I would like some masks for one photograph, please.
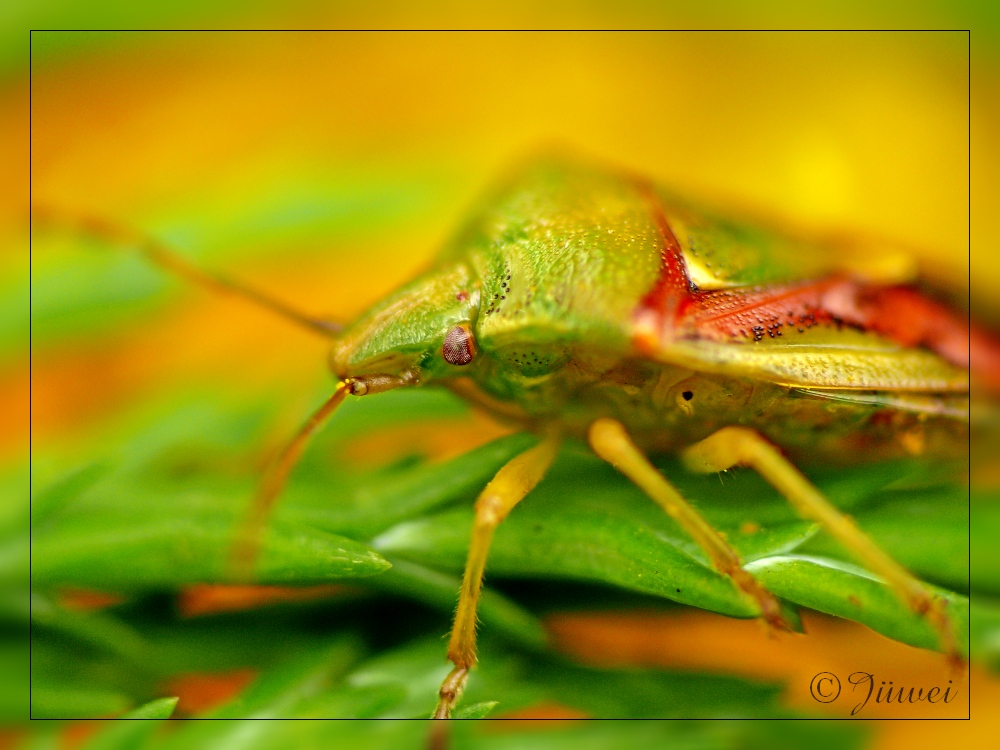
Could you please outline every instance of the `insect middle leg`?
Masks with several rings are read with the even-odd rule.
[[[783,630],[792,630],[782,614],[779,601],[748,573],[743,569],[738,555],[732,548],[656,469],[630,438],[624,426],[616,420],[601,418],[592,424],[589,431],[589,441],[596,454],[616,467],[643,490],[673,518],[698,544],[709,556],[714,567],[732,580],[739,589],[751,597],[759,607],[761,616],[769,626]]]
[[[482,492],[476,501],[471,543],[466,563],[458,606],[449,644],[448,655],[454,666],[439,689],[439,702],[433,717],[437,719],[448,718],[467,681],[469,669],[476,663],[475,638],[476,612],[486,560],[495,530],[512,509],[531,491],[544,476],[558,452],[559,436],[553,433],[545,438],[536,446],[515,457],[503,466]]]
[[[753,430],[740,427],[726,427],[682,452],[682,458],[690,470],[711,473],[725,470],[735,465],[746,465],[758,472],[788,500],[803,517],[817,521],[872,571],[884,578],[888,584],[913,611],[926,619],[938,633],[943,649],[953,664],[958,665],[964,662],[942,600],[934,596],[926,586],[885,553],[847,517],[831,504],[778,449]]]

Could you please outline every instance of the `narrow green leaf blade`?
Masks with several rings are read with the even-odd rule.
[[[896,640],[923,648],[941,650],[940,638],[927,621],[908,609],[892,589],[872,574],[854,565],[833,559],[802,555],[788,555],[758,560],[748,565],[747,569],[771,591],[779,596],[807,607],[865,624],[874,630]],[[932,592],[945,600],[947,612],[954,626],[954,634],[964,655],[968,653],[969,600],[959,594],[931,587]]]
[[[178,697],[167,697],[165,698],[156,699],[133,710],[121,717],[124,719],[168,719],[173,713],[179,699]]]
[[[148,522],[64,525],[35,539],[32,548],[32,581],[35,586],[73,585],[101,590],[133,590],[147,588],[172,588],[196,582],[225,582],[231,579],[231,561],[235,526],[226,519],[207,517],[179,517],[168,521],[155,517]],[[387,570],[391,566],[382,556],[359,542],[309,527],[287,524],[273,524],[268,527],[259,556],[255,579],[261,583],[312,583],[372,576]]]
[[[485,718],[490,715],[499,704],[497,701],[483,701],[465,707],[455,712],[452,717],[454,719],[476,719]]]

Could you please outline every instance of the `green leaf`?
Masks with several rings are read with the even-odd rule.
[[[634,523],[635,519],[618,518],[585,506],[570,514],[540,507],[517,509],[497,532],[487,566],[487,576],[555,578],[603,582],[640,592],[654,594],[735,616],[754,617],[755,611],[728,579],[693,557],[679,544],[671,544],[656,528]],[[456,509],[398,525],[373,540],[371,546],[383,553],[417,561],[422,564],[459,572],[466,556],[473,517],[472,509]]]
[[[479,719],[487,717],[498,705],[498,701],[485,701],[467,706],[460,710],[453,712],[452,719]]]
[[[396,748],[420,748],[426,746],[428,734],[427,722],[339,721],[279,721],[244,720],[225,722],[211,722],[220,726],[202,728],[196,733],[192,727],[186,725],[169,737],[148,747],[154,748],[203,749],[238,747],[242,750],[286,750],[290,748],[350,748],[354,750],[392,750]]]
[[[755,608],[730,582],[711,567],[705,555],[675,523],[637,489],[591,457],[568,452],[561,457],[548,477],[515,509],[496,532],[487,567],[487,575],[514,578],[564,578],[605,583],[734,616],[754,616]],[[817,525],[796,519],[788,503],[756,475],[746,471],[727,475],[721,487],[718,478],[687,475],[674,461],[663,461],[664,472],[739,552],[748,569],[769,571],[765,582],[775,594],[791,601],[862,622],[883,633],[915,645],[935,648],[937,637],[883,586],[853,567],[782,565],[777,561],[797,549],[810,549]],[[911,550],[903,559],[919,559],[940,578],[957,584],[965,580],[964,556],[955,552],[964,537],[964,508],[960,490],[949,484],[904,491],[887,488],[925,475],[910,461],[868,468],[816,473],[814,479],[841,505],[853,506],[860,520],[870,520],[876,539],[902,551],[908,538]],[[468,507],[457,507],[398,524],[373,539],[371,545],[381,552],[447,570],[460,571],[467,551],[473,511]],[[956,630],[968,619],[966,599],[949,593],[956,609]],[[938,546],[926,532],[920,545],[912,543],[921,527],[932,522]],[[832,549],[843,558],[847,555],[836,543],[824,539],[820,549]],[[864,608],[850,604],[853,585]]]
[[[233,701],[210,714],[211,718],[235,718],[251,716],[255,718],[277,718],[294,716],[298,706],[323,692],[345,673],[357,657],[358,645],[355,637],[342,637],[331,643],[306,651],[267,673],[260,678]]]
[[[399,521],[426,513],[453,501],[474,499],[500,468],[512,458],[530,446],[536,440],[528,434],[518,434],[499,439],[443,464],[420,465],[402,469],[377,471],[346,480],[342,471],[339,476],[330,476],[328,471],[309,476],[309,463],[289,489],[287,496],[276,514],[278,518],[311,525],[355,538],[368,538]],[[315,450],[320,453],[324,447],[321,443]]]
[[[170,718],[178,702],[178,697],[168,697],[153,700],[136,708],[122,716],[104,731],[96,734],[84,745],[85,750],[132,750],[146,745],[163,722],[153,720],[164,720]]]
[[[28,641],[24,636],[24,627],[14,630],[15,636],[0,637],[0,722],[7,724],[25,721],[30,715],[30,685],[31,655]]]
[[[365,581],[365,586],[373,590],[407,597],[420,601],[449,614],[453,613],[457,605],[461,579],[405,560],[391,559],[392,569],[376,578]],[[487,627],[513,638],[522,646],[537,650],[545,647],[547,635],[542,625],[533,615],[504,596],[484,587],[477,612],[478,619]]]
[[[574,666],[554,656],[529,657],[510,650],[485,634],[480,643],[480,661],[470,680],[459,707],[497,701],[504,714],[544,703],[560,704],[593,717],[772,716],[785,714],[777,704],[778,688],[729,677],[674,673],[640,669],[608,670]],[[443,645],[438,638],[428,638],[376,656],[353,671],[346,679],[344,689],[380,687],[403,689],[406,697],[385,716],[390,717],[429,716],[435,707],[437,689],[451,667],[442,661]]]
[[[522,504],[518,505],[497,531],[487,566],[488,575],[505,577],[564,578],[607,583],[736,616],[753,616],[757,610],[728,579],[715,571],[697,545],[664,513],[636,488],[603,464],[584,456],[571,454],[562,456],[553,471]],[[460,507],[402,523],[384,532],[370,542],[376,550],[458,573],[464,564],[473,517],[471,507]],[[743,531],[726,518],[719,526],[747,560],[794,549],[815,531],[814,523],[790,519]]]
[[[454,610],[472,522],[472,502],[500,466],[535,442],[530,434],[511,435],[447,462],[428,463],[418,449],[385,465],[353,465],[344,449],[357,439],[403,423],[462,416],[467,408],[448,394],[420,390],[351,401],[307,451],[269,528],[261,558],[261,580],[272,584],[347,580],[356,593],[327,602],[204,618],[205,622],[164,622],[152,593],[198,581],[225,581],[233,535],[254,492],[257,471],[248,456],[270,410],[258,405],[171,401],[151,411],[121,435],[125,447],[97,473],[67,474],[40,494],[32,551],[33,584],[41,590],[70,585],[132,592],[135,601],[110,613],[91,613],[72,625],[51,617],[44,631],[88,649],[49,649],[37,686],[74,688],[91,678],[96,691],[136,705],[163,689],[150,675],[164,670],[193,671],[247,667],[261,671],[259,681],[218,715],[333,718],[428,716],[448,665],[444,660],[448,615]],[[570,443],[548,476],[498,529],[487,567],[487,582],[507,591],[507,596],[485,588],[480,607],[482,650],[464,705],[496,703],[501,714],[549,701],[595,716],[776,716],[773,686],[643,670],[584,670],[540,653],[546,634],[512,579],[600,583],[611,598],[635,606],[626,592],[676,601],[736,616],[753,616],[755,610],[671,519],[616,471]],[[843,561],[847,554],[794,512],[766,482],[749,470],[700,477],[689,474],[674,459],[657,460],[659,468],[732,544],[766,585],[785,600],[857,620],[904,642],[934,648],[937,637],[871,575]],[[810,471],[811,480],[897,556],[926,577],[956,588],[967,578],[955,547],[962,534],[962,489],[912,461],[857,468]],[[240,731],[251,747],[284,746],[300,729],[248,726],[177,732],[177,746],[215,745]],[[352,639],[351,654],[324,661],[324,636],[337,626]],[[140,634],[148,659],[130,652],[118,624]],[[434,637],[393,650],[394,638],[429,629]],[[967,600],[950,593],[958,631],[967,620]],[[352,666],[365,651],[373,656],[361,666]],[[406,599],[427,605],[429,612],[407,605]],[[63,677],[53,665],[68,664]]]
[[[1000,491],[984,492],[973,492],[970,508],[971,514],[971,522],[968,527],[971,563],[970,573],[972,585],[976,590],[993,595],[1000,595],[1000,546],[995,541],[1000,538]]]
[[[256,570],[256,581],[263,583],[293,583],[297,584],[366,577],[386,572],[392,564],[376,552],[357,542],[340,536],[303,526],[298,527],[273,522],[268,530]]]
[[[30,687],[31,717],[38,718],[84,719],[118,716],[137,704],[148,700],[154,689],[154,684],[164,676],[152,659],[142,664],[102,646],[95,646],[74,636],[69,637],[63,632],[46,628],[31,628]]]
[[[33,530],[39,528],[51,514],[56,513],[67,504],[77,498],[92,487],[107,474],[108,468],[105,464],[94,463],[85,465],[72,471],[53,484],[36,493],[31,499],[31,521]]]
[[[30,715],[32,719],[87,719],[118,714],[125,710],[130,703],[129,697],[123,693],[89,685],[67,683],[63,684],[46,683],[48,684],[33,684],[31,688]]]
[[[71,637],[80,642],[118,656],[136,665],[148,665],[150,657],[150,647],[135,630],[114,617],[102,612],[72,612],[61,607],[42,595],[32,592],[30,603],[30,617],[33,628],[47,628]]]
[[[179,699],[176,697],[166,697],[151,701],[129,712],[121,717],[123,719],[168,719],[173,713]]]
[[[58,482],[44,495],[61,498],[36,526],[32,544],[32,580],[36,586],[73,585],[126,590],[180,585],[200,581],[225,581],[233,538],[255,489],[249,477],[226,481],[213,474],[191,473],[192,461],[204,460],[214,449],[200,446],[194,454],[182,448],[184,432],[196,416],[177,411],[130,447],[126,461],[108,476],[89,471]],[[332,473],[323,461],[321,470],[307,458],[270,523],[260,557],[258,580],[263,583],[304,583],[370,576],[388,569],[389,563],[357,540],[399,521],[458,499],[473,497],[503,464],[535,440],[523,433],[496,441],[445,464],[390,467],[359,474],[343,468]],[[311,449],[322,454],[333,443],[365,428],[365,420],[351,419]],[[397,420],[401,404],[423,417],[429,407],[441,413],[441,402],[436,393],[432,399],[395,400]],[[208,417],[214,434],[246,432],[220,416]],[[10,554],[11,576],[26,578],[27,556]],[[179,476],[163,458],[187,467]],[[370,416],[379,425],[378,408]]]
[[[974,660],[987,666],[995,672],[1000,672],[1000,602],[994,599],[978,596],[971,600],[970,614],[971,634],[971,655]]]
[[[134,590],[140,588],[171,588],[194,582],[224,582],[229,580],[235,524],[232,519],[216,515],[192,513],[170,517],[154,514],[145,519],[80,517],[37,536],[32,545],[32,581],[35,586],[73,585],[108,590]],[[256,580],[262,583],[313,583],[370,576],[385,571],[391,566],[384,558],[361,543],[314,528],[275,522],[266,530],[256,570]]]
[[[891,638],[919,647],[940,650],[940,638],[927,621],[912,612],[886,584],[860,567],[836,560],[802,555],[788,555],[754,561],[746,566],[764,586],[777,595],[807,607],[862,623]],[[951,619],[955,636],[963,653],[968,654],[969,600],[959,594],[931,587],[932,594],[945,598],[947,613]]]
[[[967,488],[953,484],[938,487],[881,493],[853,514],[856,521],[881,549],[917,576],[957,591],[969,592],[969,512]],[[798,552],[846,560],[852,560],[840,544],[822,531],[802,546]],[[1000,578],[1000,570],[986,566],[977,570],[976,586],[984,590]],[[988,520],[985,516],[982,521],[989,534]],[[972,533],[982,533],[982,527]],[[933,528],[933,534],[926,533]]]

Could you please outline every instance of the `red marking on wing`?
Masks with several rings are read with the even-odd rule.
[[[885,287],[862,284],[840,276],[783,287],[747,290],[727,290],[693,293],[681,306],[673,323],[675,334],[718,340],[749,337],[755,341],[798,333],[817,325],[847,326],[876,333],[905,346],[929,349],[956,366],[972,370],[990,387],[1000,389],[1000,341],[983,330],[973,327],[955,311],[909,287],[895,286]]]
[[[650,311],[664,317],[672,317],[676,314],[678,306],[690,295],[690,283],[681,248],[667,220],[663,206],[655,192],[649,185],[639,182],[640,192],[649,205],[654,218],[663,240],[660,271],[656,284],[639,303],[639,311]]]
[[[858,302],[870,328],[907,346],[923,346],[931,349],[955,364],[969,368],[970,329],[966,321],[960,319],[948,308],[922,295],[912,288],[898,287],[859,289]]]
[[[904,287],[861,288],[858,296],[861,309],[867,314],[868,326],[873,330],[908,346],[922,346],[930,349],[949,361],[970,370],[993,390],[1000,390],[1000,341],[994,336],[957,315],[955,311],[921,294],[915,289]]]
[[[682,307],[676,323],[679,330],[692,332],[699,337],[721,340],[732,338],[750,338],[758,342],[765,337],[775,338],[787,330],[802,331],[819,324],[860,325],[860,321],[837,313],[835,308],[845,306],[837,301],[844,296],[851,296],[851,282],[835,278],[791,286],[746,290],[723,290],[693,293]]]
[[[1000,342],[996,337],[973,325],[969,332],[969,362],[970,370],[979,377],[993,392],[1000,392]]]
[[[869,285],[838,276],[806,282],[765,288],[694,291],[679,244],[669,224],[662,204],[650,185],[638,183],[639,190],[648,204],[663,238],[660,273],[652,289],[640,301],[634,313],[634,343],[639,352],[652,353],[665,340],[679,336],[721,340],[747,338],[756,341],[802,332],[816,325],[847,326],[879,334],[908,347],[925,347],[957,366],[972,370],[989,386],[1000,391],[1000,340],[971,325],[953,310],[909,287]]]

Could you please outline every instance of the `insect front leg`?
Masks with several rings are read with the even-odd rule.
[[[733,581],[739,589],[751,597],[756,602],[767,625],[782,630],[792,629],[783,616],[777,599],[743,569],[738,555],[708,523],[655,468],[630,438],[624,426],[616,420],[601,418],[592,424],[589,431],[589,441],[596,454],[616,467],[638,486],[668,513],[698,544],[709,556],[714,567]]]
[[[495,530],[512,509],[530,492],[545,475],[557,454],[560,440],[557,434],[551,434],[534,447],[515,457],[502,467],[476,500],[471,542],[462,583],[458,606],[449,644],[448,657],[455,666],[441,685],[439,692],[439,703],[432,718],[447,719],[466,684],[469,670],[476,663],[475,640],[476,612],[486,561]]]
[[[951,623],[941,599],[934,596],[926,586],[885,553],[846,516],[833,506],[778,449],[753,430],[740,427],[727,427],[685,450],[682,455],[685,464],[693,471],[711,473],[722,471],[736,465],[746,465],[758,472],[788,500],[803,517],[817,521],[871,570],[884,578],[888,584],[913,611],[926,619],[938,633],[943,649],[953,664],[958,665],[964,663]]]

